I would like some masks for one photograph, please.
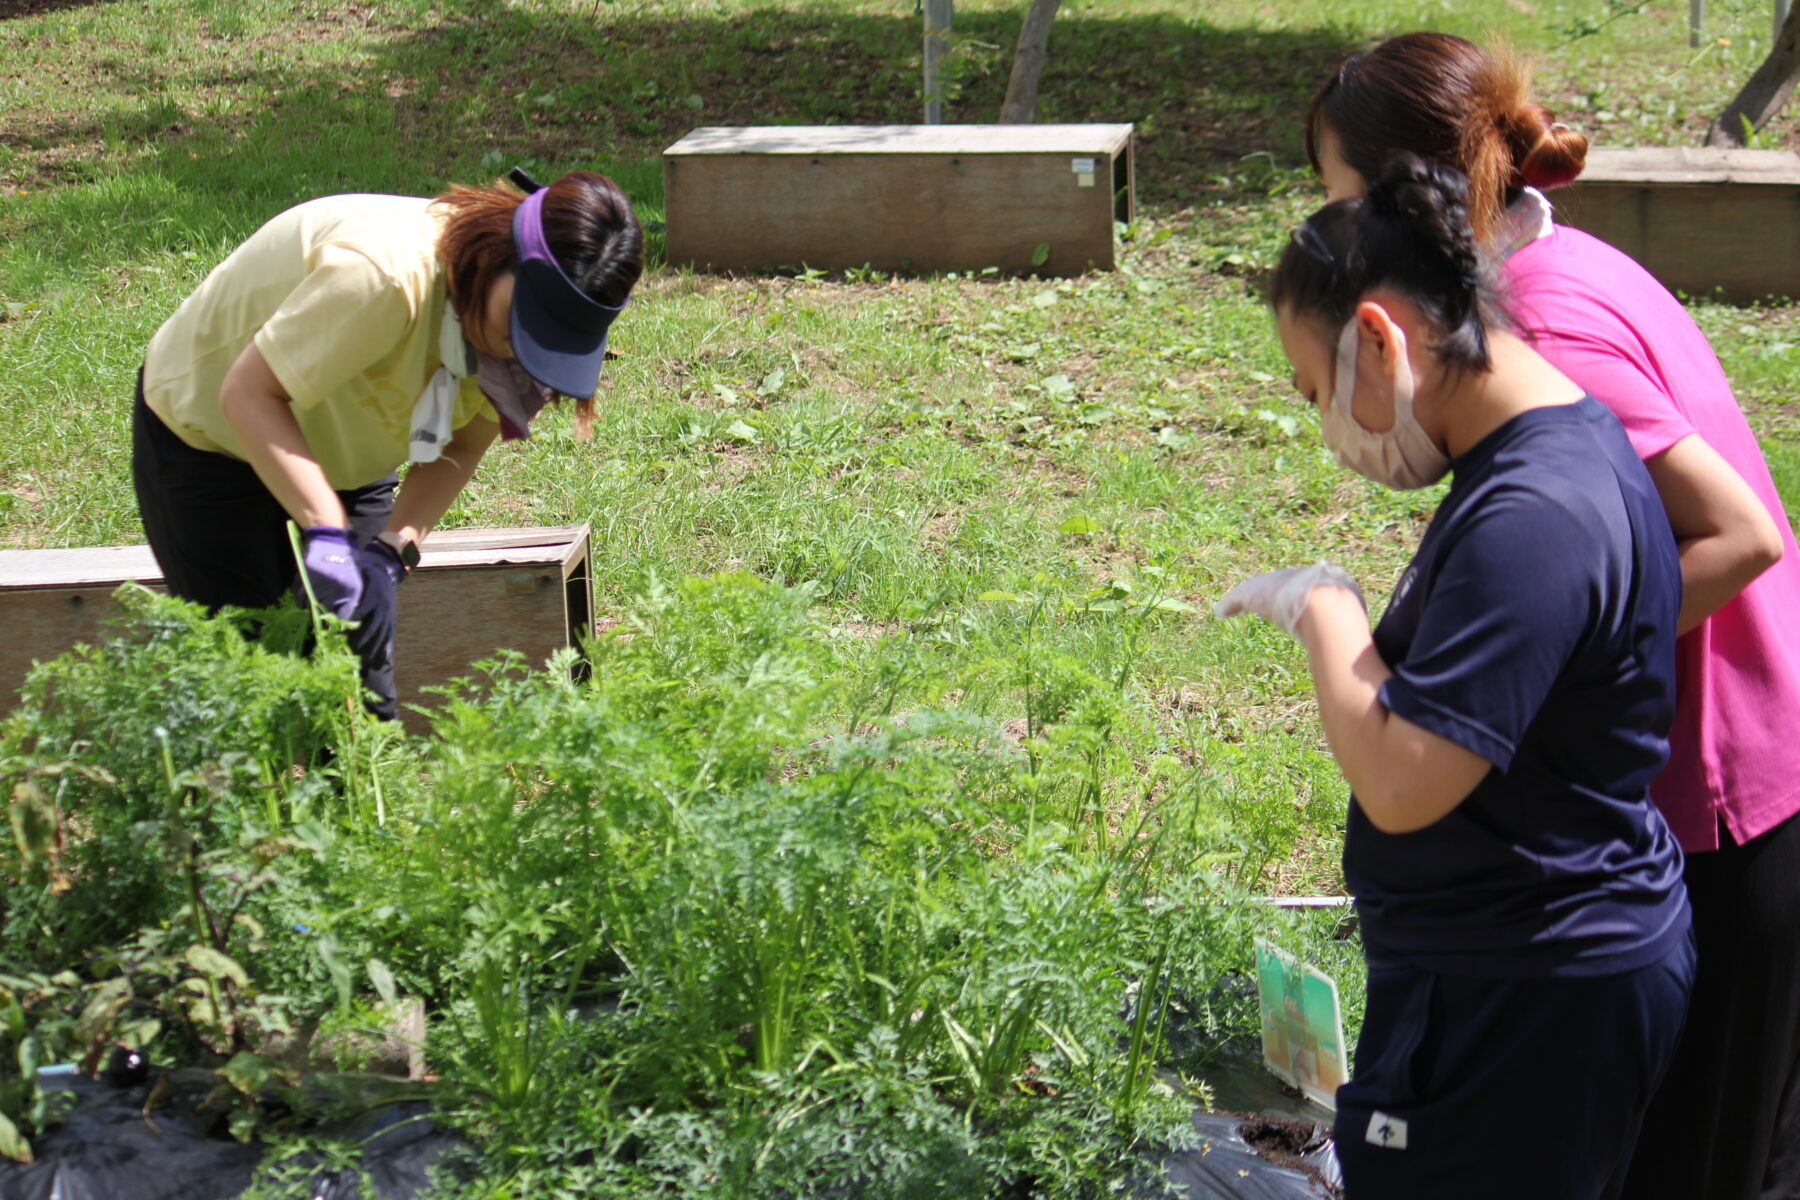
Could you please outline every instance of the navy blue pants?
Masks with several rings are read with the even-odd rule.
[[[261,608],[273,605],[295,588],[299,570],[287,529],[288,515],[248,464],[227,455],[194,449],[181,440],[145,403],[140,372],[133,412],[133,481],[145,534],[171,594],[216,609],[223,607]],[[364,579],[368,593],[354,617],[357,623],[347,640],[362,662],[362,681],[371,694],[366,707],[378,716],[394,720],[398,709],[393,667],[394,611],[392,588],[384,576]],[[366,540],[383,531],[391,511],[398,477],[391,474],[364,487],[338,492],[353,530]]]
[[[1800,1196],[1800,819],[1797,815],[1751,842],[1687,856],[1684,876],[1693,910],[1700,966],[1688,1018],[1675,1060],[1649,1111],[1624,1195],[1629,1200],[1791,1200]]]
[[[1370,963],[1366,1014],[1350,1081],[1339,1089],[1335,1136],[1347,1200],[1604,1200],[1618,1195],[1647,1105],[1673,1057],[1694,978],[1695,955],[1691,934],[1660,962],[1615,976],[1517,980],[1476,978]]]

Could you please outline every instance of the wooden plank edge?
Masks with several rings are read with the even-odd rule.
[[[0,551],[0,591],[19,592],[117,586],[132,581],[151,586],[162,585],[165,579],[147,546],[85,547]],[[421,571],[436,566],[497,565],[561,562],[590,539],[588,525],[480,528],[437,531],[427,535],[421,547]],[[50,564],[61,574],[6,578],[8,556]],[[94,561],[84,570],[79,564],[84,557]],[[511,555],[493,556],[495,551],[514,551]]]
[[[1594,175],[1584,175],[1569,186],[1572,190],[1584,187],[1675,188],[1730,187],[1800,189],[1800,173],[1779,177],[1691,171],[1671,172]]]
[[[1295,909],[1348,907],[1354,904],[1354,897],[1344,896],[1261,896],[1252,898],[1256,902],[1278,908]]]
[[[814,157],[919,155],[935,157],[944,156],[1115,154],[1135,137],[1134,122],[1076,122],[1022,126],[995,124],[935,125],[741,126],[697,127],[660,152],[663,158],[734,157]],[[807,144],[807,137],[839,139]]]
[[[436,550],[499,549],[522,547],[546,547],[572,544],[586,537],[588,526],[583,524],[561,526],[474,528],[435,531],[427,535],[421,546],[422,555]]]

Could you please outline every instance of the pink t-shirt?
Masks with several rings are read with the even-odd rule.
[[[1652,795],[1686,852],[1718,849],[1720,822],[1740,845],[1766,832],[1800,809],[1800,551],[1760,448],[1706,339],[1675,298],[1629,256],[1580,231],[1560,226],[1507,258],[1504,300],[1513,320],[1538,351],[1619,417],[1640,457],[1648,459],[1696,433],[1747,480],[1782,530],[1786,555],[1728,604],[1677,642],[1677,700],[1669,764],[1652,785]]]

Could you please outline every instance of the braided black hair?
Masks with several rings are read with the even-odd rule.
[[[1275,271],[1267,293],[1273,307],[1313,316],[1336,329],[1350,319],[1360,299],[1377,287],[1393,288],[1418,305],[1439,335],[1429,348],[1448,365],[1485,372],[1490,366],[1487,329],[1498,320],[1471,225],[1468,182],[1458,171],[1406,153],[1394,156],[1365,196],[1327,204],[1297,230]]]

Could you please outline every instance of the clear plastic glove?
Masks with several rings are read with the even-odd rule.
[[[344,620],[352,619],[364,590],[363,577],[348,529],[326,526],[314,526],[304,529],[303,564],[312,593],[321,607]]]
[[[1314,589],[1324,586],[1336,586],[1350,591],[1366,609],[1366,603],[1355,581],[1337,565],[1326,561],[1320,561],[1309,566],[1288,568],[1257,575],[1242,581],[1215,605],[1216,616],[1229,617],[1245,614],[1261,616],[1281,628],[1291,636],[1297,636],[1296,627]]]

